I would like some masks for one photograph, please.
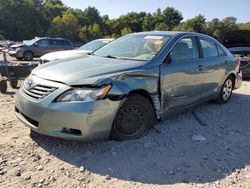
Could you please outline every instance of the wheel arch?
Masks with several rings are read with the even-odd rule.
[[[24,57],[25,53],[30,52],[32,53],[33,57],[35,57],[34,54],[34,52],[33,51],[29,49],[29,50],[24,51],[23,55]]]
[[[128,93],[127,97],[133,95],[140,95],[147,99],[150,103],[152,106],[154,110],[154,117],[157,118],[158,118],[157,114],[157,110],[156,109],[155,103],[150,93],[147,91],[143,89],[135,89],[137,90],[133,90]]]

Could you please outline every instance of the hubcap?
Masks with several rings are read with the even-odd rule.
[[[233,87],[232,80],[230,79],[228,79],[225,83],[223,87],[223,94],[222,95],[224,100],[227,101],[231,95],[232,91],[232,85]]]
[[[115,123],[115,128],[119,135],[123,137],[128,138],[138,135],[145,127],[146,121],[145,114],[144,110],[140,107],[138,106],[134,106],[130,105],[132,106],[128,106],[120,110]]]

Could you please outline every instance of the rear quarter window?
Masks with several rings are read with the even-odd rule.
[[[226,56],[227,55],[225,51],[218,45],[217,46],[219,56]]]

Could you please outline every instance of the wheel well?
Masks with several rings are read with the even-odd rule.
[[[228,77],[232,76],[230,77],[232,77],[234,81],[233,83],[235,86],[235,82],[236,78],[235,74],[231,73]]]
[[[150,95],[148,92],[142,89],[138,90],[135,90],[128,93],[128,96],[135,95],[135,94],[140,95],[147,99],[151,104],[154,110],[154,115],[156,118],[156,110],[154,104]]]
[[[34,57],[34,53],[30,50],[28,50],[24,52],[24,54],[28,52],[31,52]]]

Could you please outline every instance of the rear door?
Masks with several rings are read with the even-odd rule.
[[[203,86],[202,98],[207,98],[207,97],[215,95],[216,93],[220,88],[221,81],[222,82],[224,82],[227,67],[229,63],[228,58],[226,54],[220,46],[213,40],[209,38],[198,37],[198,41],[201,49],[202,56],[201,63],[202,61],[201,73],[204,75]]]
[[[199,101],[202,89],[202,84],[204,77],[199,68],[200,63],[198,46],[196,38],[192,36],[180,39],[173,47],[169,54],[168,53],[167,59],[161,66],[161,97],[163,109],[164,113],[165,112],[184,107],[193,103]]]

